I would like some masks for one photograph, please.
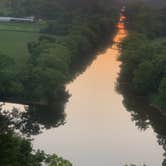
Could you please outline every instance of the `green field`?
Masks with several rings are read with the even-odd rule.
[[[27,23],[0,23],[0,52],[1,52],[10,56],[15,60],[18,65],[20,65],[25,64],[28,56],[27,43],[33,41],[37,40],[37,39],[39,36],[39,30],[41,26],[40,24],[34,23],[35,24]]]
[[[0,22],[0,31],[6,30],[7,31],[15,31],[30,32],[39,32],[39,31],[41,27],[42,25],[43,27],[43,23],[27,23],[23,22],[23,23],[10,22],[4,23]]]

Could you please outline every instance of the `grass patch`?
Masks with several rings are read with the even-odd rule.
[[[27,45],[28,42],[35,41],[39,36],[39,30],[41,26],[40,24],[34,23],[36,24],[22,23],[0,23],[0,52],[1,52],[10,56],[14,59],[17,65],[25,65],[27,59],[29,54],[28,52]]]
[[[44,25],[44,23],[30,23],[22,22],[24,23],[9,22],[6,23],[0,22],[0,31],[13,31],[24,32],[28,32],[39,33],[40,27],[41,29]]]

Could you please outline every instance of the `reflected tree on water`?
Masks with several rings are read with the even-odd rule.
[[[130,88],[123,84],[119,84],[117,87],[117,91],[123,95],[123,103],[127,110],[128,111],[131,113],[131,119],[140,130],[144,131],[151,126],[153,130],[156,134],[158,144],[163,147],[164,152],[163,157],[164,158],[162,164],[162,166],[166,166],[166,123],[166,116],[164,115],[156,109],[150,106],[149,105],[148,101],[144,98],[140,96],[136,96]]]
[[[68,161],[54,154],[52,155],[47,154],[44,152],[39,150],[35,151],[32,149],[32,145],[30,141],[30,140],[25,137],[23,137],[23,134],[29,135],[34,134],[41,132],[40,124],[41,126],[42,124],[43,128],[47,128],[56,127],[62,124],[64,124],[65,116],[64,112],[58,113],[57,112],[52,110],[51,115],[55,117],[55,115],[57,116],[54,121],[50,120],[46,124],[44,118],[36,118],[34,117],[40,115],[38,114],[32,115],[33,109],[40,111],[39,107],[31,107],[27,108],[26,112],[21,112],[18,109],[14,108],[11,110],[4,110],[0,104],[0,165],[5,166],[29,166],[56,165],[59,163],[63,166],[72,166],[72,164]],[[44,116],[45,114],[40,113]],[[56,112],[56,114],[54,113],[52,112]],[[48,109],[47,112],[49,112]]]
[[[55,104],[47,106],[31,106],[27,108],[25,112],[21,115],[21,120],[17,127],[22,131],[20,132],[27,134],[34,135],[38,134],[44,130],[46,130],[51,128],[60,127],[58,126],[63,125],[67,122],[65,122],[66,115],[64,111],[64,103],[58,103],[56,104]]]
[[[1,105],[0,114],[0,132],[6,132],[6,130],[15,130],[15,131],[27,136],[34,135],[36,135],[40,133],[45,130],[52,128],[59,127],[60,125],[64,125],[66,123],[65,121],[66,115],[64,111],[65,104],[64,103],[65,101],[62,102],[51,104],[47,106],[42,106],[36,105],[25,107],[25,111],[21,111],[13,106],[12,110],[3,110]]]

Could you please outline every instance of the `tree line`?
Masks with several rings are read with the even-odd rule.
[[[122,53],[119,59],[123,62],[121,67],[122,69],[120,78],[121,82],[125,82],[129,83],[133,90],[138,95],[146,96],[151,104],[155,106],[164,111],[166,110],[166,50],[166,8],[162,7],[163,8],[153,8],[142,3],[133,4],[128,6],[128,9],[126,13],[127,19],[128,19],[126,25],[129,31],[128,37],[124,40],[120,46],[122,50]]]

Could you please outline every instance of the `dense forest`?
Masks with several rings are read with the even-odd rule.
[[[128,82],[137,95],[146,96],[151,104],[160,109],[164,111],[166,110],[166,66],[165,68],[166,60],[166,26],[166,8],[162,7],[163,8],[154,8],[150,7],[145,4],[141,3],[133,4],[128,5],[128,9],[126,13],[127,21],[126,25],[129,31],[128,37],[123,41],[121,45],[122,53],[119,59],[123,62],[121,67],[122,69],[120,79],[122,83]]]

